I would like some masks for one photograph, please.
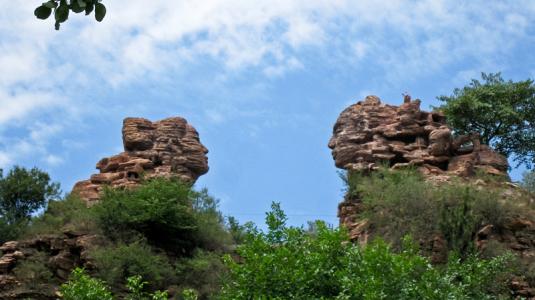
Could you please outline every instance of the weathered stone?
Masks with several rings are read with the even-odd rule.
[[[417,99],[413,101],[406,97],[403,104],[399,106],[383,104],[377,96],[367,96],[364,100],[348,107],[340,115],[333,128],[333,135],[329,143],[337,167],[347,169],[355,164],[360,164],[359,169],[370,164],[378,165],[387,163],[398,168],[404,164],[415,161],[437,167],[458,176],[473,176],[475,168],[490,174],[506,176],[508,166],[506,158],[486,146],[480,144],[477,134],[453,138],[451,129],[447,126],[443,114],[436,112],[426,112],[420,110],[421,101]]]
[[[404,96],[404,103],[399,106],[383,104],[377,96],[368,96],[362,101],[348,107],[341,113],[334,126],[333,133],[328,145],[332,150],[335,165],[348,171],[359,171],[365,174],[372,172],[385,164],[392,169],[417,168],[430,183],[437,186],[453,182],[455,177],[464,177],[464,181],[482,190],[488,184],[472,176],[478,173],[507,177],[508,164],[506,158],[485,145],[481,145],[477,134],[473,134],[454,137],[442,113],[420,111],[420,100],[411,101],[409,96]],[[486,224],[477,229],[474,244],[480,252],[493,251],[492,247],[499,245],[517,254],[519,258],[529,260],[535,258],[535,220],[518,216],[509,219],[505,224]],[[340,225],[347,228],[352,242],[365,243],[380,231],[372,221],[365,218],[363,202],[355,195],[347,195],[337,208]],[[420,245],[433,263],[441,264],[447,262],[448,246],[443,234],[430,234],[419,241]],[[512,288],[514,295],[531,299],[533,287],[524,282],[517,281]],[[501,195],[504,200],[518,198],[520,188],[506,181]],[[498,225],[500,230],[494,230]]]
[[[89,180],[77,182],[73,189],[73,193],[77,194],[90,205],[99,199],[104,186],[127,188],[135,187],[140,183],[141,178],[164,177],[170,177],[175,176],[186,182],[194,183],[198,177],[206,173],[208,169],[207,156],[208,151],[200,142],[197,131],[182,118],[174,117],[155,122],[140,118],[126,118],[123,122],[122,134],[125,152],[106,158],[101,159],[96,166],[100,173],[92,175]]]

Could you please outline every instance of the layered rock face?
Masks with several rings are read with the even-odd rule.
[[[469,176],[474,174],[477,169],[487,173],[506,176],[508,167],[507,159],[485,145],[481,145],[477,136],[467,136],[453,137],[451,129],[447,127],[444,116],[440,113],[420,111],[420,100],[411,101],[410,96],[405,96],[404,103],[399,106],[382,104],[379,98],[375,96],[367,96],[364,100],[348,107],[340,115],[334,126],[333,135],[329,143],[336,166],[348,170],[371,170],[385,164],[393,168],[402,168],[410,165],[419,167],[423,173],[432,174],[440,174],[447,173],[462,176]]]
[[[63,235],[48,235],[22,241],[11,241],[0,246],[0,299],[58,299],[56,292],[58,284],[57,280],[66,281],[73,267],[80,266],[90,270],[94,268],[88,254],[91,247],[99,242],[100,236],[66,231]],[[35,270],[31,268],[35,261],[46,267],[46,271],[39,269]],[[47,273],[49,274],[48,282],[43,282],[43,278],[37,278]]]
[[[383,104],[377,96],[368,96],[362,101],[348,107],[341,113],[334,126],[333,135],[329,143],[336,167],[351,171],[370,172],[386,165],[392,169],[411,167],[417,168],[428,180],[436,184],[448,182],[453,176],[468,179],[463,181],[480,189],[487,188],[485,181],[472,176],[478,173],[495,175],[508,179],[507,172],[508,166],[507,159],[487,146],[481,144],[477,135],[455,137],[446,123],[445,116],[438,112],[428,112],[420,110],[420,100],[411,100],[409,96],[405,96],[404,103],[399,106]],[[498,229],[491,224],[487,224],[478,229],[474,242],[477,249],[482,250],[499,244],[515,253],[524,261],[528,262],[535,257],[535,219],[519,215],[506,220],[502,228]],[[348,194],[338,207],[339,223],[349,229],[350,239],[365,245],[374,233],[370,220],[361,217],[366,208],[359,197]],[[429,254],[432,262],[443,263],[447,258],[447,245],[443,236],[436,234],[421,242],[422,250]],[[535,299],[535,287],[522,280],[514,279],[511,287],[515,295],[530,299]],[[505,179],[500,195],[504,202],[522,198],[523,189]]]
[[[208,171],[207,150],[201,143],[197,131],[182,118],[174,117],[155,122],[140,118],[126,118],[123,122],[122,134],[124,147],[124,152],[113,156],[101,159],[95,166],[101,172],[93,175],[87,180],[81,181],[75,184],[73,191],[90,204],[99,200],[101,192],[105,186],[118,187],[132,187],[138,185],[142,178],[178,176],[181,180],[194,183],[197,178]]]

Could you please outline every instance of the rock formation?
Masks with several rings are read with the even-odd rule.
[[[486,188],[485,182],[472,176],[478,173],[495,175],[506,179],[501,190],[503,201],[522,198],[523,190],[509,181],[507,159],[487,146],[481,144],[477,135],[455,136],[452,131],[446,124],[444,115],[439,112],[428,112],[420,110],[420,100],[411,100],[410,96],[404,96],[404,103],[399,106],[383,104],[377,96],[367,96],[364,100],[348,107],[340,115],[333,128],[333,135],[328,144],[337,167],[350,171],[370,172],[384,165],[393,169],[412,167],[417,169],[429,180],[435,183],[446,182],[452,177],[466,178],[469,183],[481,189]],[[486,224],[478,230],[474,241],[476,248],[482,251],[489,247],[494,247],[497,243],[515,253],[523,260],[529,262],[535,257],[535,217],[527,215],[523,216],[518,215],[505,221],[503,228],[497,229],[491,224]],[[361,217],[365,209],[361,198],[347,194],[343,202],[339,204],[338,211],[339,223],[349,229],[350,239],[365,245],[373,234],[369,220]],[[443,237],[438,234],[420,242],[424,252],[428,253],[432,262],[443,263],[447,258],[447,245]],[[535,300],[535,287],[521,279],[515,279],[510,285],[516,296]]]
[[[57,280],[65,281],[74,267],[80,266],[90,270],[94,268],[88,256],[90,248],[99,242],[100,236],[67,231],[60,235],[48,235],[22,241],[11,241],[0,246],[0,299],[57,299],[56,291],[58,284]],[[37,261],[41,266],[46,266],[46,270],[34,269]],[[44,276],[48,278],[39,278]]]
[[[132,187],[138,185],[141,179],[160,176],[165,177],[176,176],[185,181],[193,183],[200,176],[208,171],[207,155],[208,151],[200,142],[197,131],[182,118],[174,117],[155,122],[140,118],[124,118],[122,132],[124,152],[110,157],[101,159],[95,166],[101,173],[92,175],[88,180],[81,181],[75,184],[73,191],[89,203],[99,200],[101,192],[105,186],[118,187]]]
[[[371,170],[378,167],[382,164],[386,164],[393,168],[400,168],[410,166],[419,167],[423,173],[432,174],[443,174],[447,173],[462,176],[471,176],[477,169],[487,173],[506,176],[508,167],[507,159],[485,145],[481,145],[477,135],[454,137],[451,129],[447,127],[444,116],[439,112],[428,112],[420,110],[420,100],[411,101],[410,97],[406,96],[402,105],[398,106],[383,104],[377,96],[367,96],[364,100],[348,107],[340,115],[334,126],[333,135],[329,143],[336,166],[348,170]]]

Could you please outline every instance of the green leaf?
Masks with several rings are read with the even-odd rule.
[[[64,22],[68,19],[69,13],[69,8],[65,1],[62,1],[58,8],[56,9],[55,13],[55,17],[56,21],[60,23]]]
[[[83,8],[87,7],[86,6],[86,2],[83,0],[79,0],[77,1],[79,6]]]
[[[70,5],[70,9],[75,13],[80,13],[84,11],[85,11],[85,7],[81,7],[79,3],[81,1],[73,1]]]
[[[99,22],[101,22],[104,18],[106,14],[106,7],[101,3],[96,3],[95,6],[95,19]]]
[[[48,7],[43,4],[35,9],[34,14],[38,19],[46,19],[51,15],[52,11],[52,9]]]
[[[94,9],[94,4],[92,3],[88,3],[85,8],[85,15],[89,15]]]
[[[57,2],[53,0],[51,0],[42,4],[44,5],[42,6],[45,6],[49,8],[54,9],[58,6]]]

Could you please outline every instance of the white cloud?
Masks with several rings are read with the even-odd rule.
[[[416,80],[465,60],[472,64],[458,73],[458,78],[470,75],[471,70],[483,66],[499,67],[495,57],[505,55],[530,33],[530,22],[535,16],[535,5],[529,0],[506,3],[478,0],[461,4],[444,0],[409,1],[397,0],[384,2],[367,0],[274,0],[266,1],[216,0],[196,1],[130,0],[126,6],[122,1],[105,0],[109,14],[102,23],[96,23],[93,18],[75,14],[58,32],[53,30],[53,20],[41,21],[33,18],[33,8],[41,2],[25,1],[12,5],[12,0],[0,0],[9,10],[0,10],[0,67],[0,122],[1,134],[16,140],[10,148],[37,147],[45,159],[54,155],[47,152],[47,141],[66,128],[65,123],[108,110],[110,105],[100,98],[90,102],[78,95],[124,86],[137,80],[159,79],[166,71],[180,69],[187,75],[188,68],[200,58],[209,58],[230,75],[253,69],[269,78],[308,68],[305,52],[312,49],[341,68],[357,68],[363,64],[372,64],[380,71],[385,81]],[[237,101],[214,107],[204,116],[214,122],[224,122],[232,114],[239,116],[243,102]],[[0,154],[0,165],[13,160],[15,154],[7,155],[4,149]],[[11,128],[25,129],[26,136],[11,136]],[[217,74],[221,80],[225,82],[226,75]]]
[[[0,151],[0,169],[6,168],[8,166],[12,164],[12,161],[8,154],[4,152]]]
[[[52,154],[50,154],[46,156],[45,159],[44,159],[47,164],[54,167],[55,166],[61,165],[64,162],[63,158],[60,157]]]

